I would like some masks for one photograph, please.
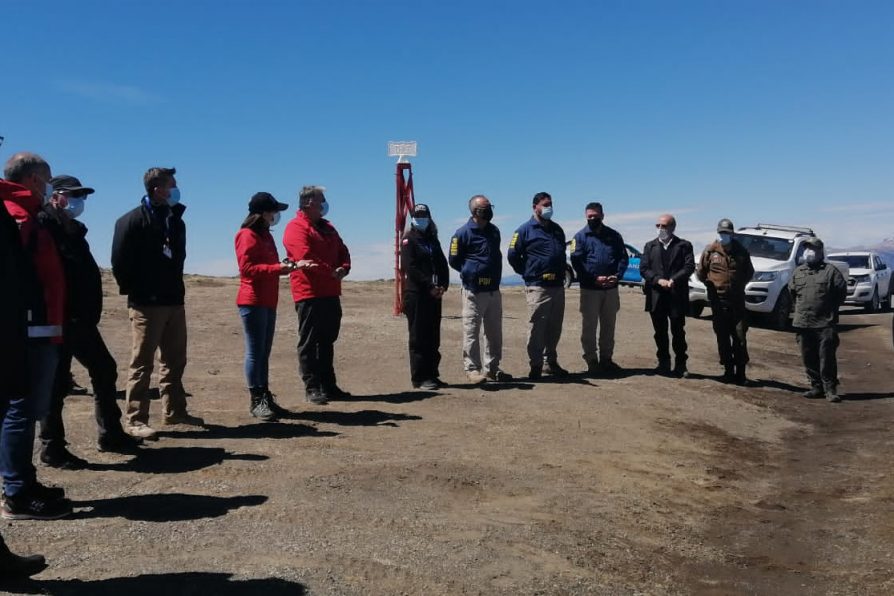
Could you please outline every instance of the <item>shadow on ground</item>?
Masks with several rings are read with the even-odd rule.
[[[343,402],[365,402],[370,401],[399,404],[420,401],[441,395],[435,391],[415,390],[396,393],[367,395],[355,395],[345,398],[340,398],[334,401]]]
[[[171,494],[152,494],[79,501],[72,501],[75,512],[71,519],[114,518],[121,518],[133,521],[164,522],[186,521],[225,516],[230,511],[241,507],[258,506],[267,501],[268,497],[260,495],[225,497],[173,493]]]
[[[303,584],[275,578],[234,580],[232,574],[208,572],[183,572],[185,573],[151,574],[86,581],[78,580],[52,580],[42,581],[34,579],[0,583],[0,589],[22,594],[48,594],[58,596],[80,595],[103,596],[118,596],[124,594],[128,596],[193,596],[214,595],[232,596],[248,594],[263,594],[267,596],[303,596],[307,592]]]
[[[138,454],[127,462],[111,464],[95,463],[89,464],[88,469],[100,471],[116,471],[155,474],[187,473],[199,470],[231,460],[252,461],[263,461],[269,459],[268,456],[255,454],[238,454],[232,453],[222,448],[198,446],[194,447],[171,447],[149,448],[140,449]]]
[[[355,412],[345,412],[325,411],[294,413],[291,418],[321,423],[335,424],[345,426],[383,426],[398,427],[397,421],[422,420],[420,416],[396,413],[392,413],[375,410],[363,410]]]
[[[339,433],[328,431],[320,431],[310,425],[296,424],[290,424],[279,422],[248,424],[233,427],[227,426],[207,424],[200,429],[195,429],[183,431],[159,431],[158,436],[165,437],[187,439],[288,439],[306,437],[329,437],[338,436]],[[292,418],[299,417],[298,413],[292,412],[283,418]]]

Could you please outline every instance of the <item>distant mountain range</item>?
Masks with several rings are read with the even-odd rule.
[[[894,236],[883,240],[875,245],[867,246],[861,246],[830,249],[826,252],[847,252],[870,251],[876,252],[879,256],[889,267],[894,268]]]

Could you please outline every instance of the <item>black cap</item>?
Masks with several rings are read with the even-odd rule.
[[[430,211],[427,205],[423,204],[416,204],[413,209],[413,213],[414,217],[430,217]]]
[[[719,233],[721,232],[734,233],[734,226],[732,221],[726,218],[719,220],[717,227],[717,232]]]
[[[75,177],[68,175],[60,175],[55,177],[51,178],[50,183],[55,191],[60,192],[65,192],[77,195],[87,195],[92,194],[96,191],[92,188],[82,186],[81,182]]]
[[[260,213],[282,211],[288,209],[288,204],[280,203],[269,193],[265,192],[258,192],[253,195],[250,200],[248,205],[249,213],[260,214]]]

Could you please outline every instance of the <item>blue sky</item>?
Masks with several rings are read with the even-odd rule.
[[[413,160],[418,201],[430,204],[443,240],[466,219],[466,199],[478,192],[491,197],[505,238],[530,214],[530,196],[543,189],[553,194],[557,218],[570,234],[581,226],[584,203],[602,200],[607,222],[638,246],[653,236],[655,215],[668,210],[678,215],[678,233],[700,245],[711,239],[717,219],[730,216],[738,225],[767,221],[811,226],[835,247],[875,243],[894,234],[894,2],[761,1],[417,2],[121,1],[5,1],[0,6],[4,18],[3,91],[0,95],[0,160],[21,149],[41,153],[58,173],[74,174],[96,189],[83,216],[97,260],[107,265],[114,220],[139,202],[145,169],[157,165],[177,167],[188,227],[188,271],[216,274],[235,274],[232,241],[252,192],[264,190],[295,207],[297,190],[306,183],[327,186],[331,218],[353,252],[356,279],[389,277],[392,268],[394,160],[386,156],[387,140],[416,139],[420,155]]]

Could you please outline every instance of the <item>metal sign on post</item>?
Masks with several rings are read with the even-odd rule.
[[[417,141],[393,141],[388,143],[388,156],[393,157],[398,157],[396,168],[396,201],[395,224],[395,264],[394,268],[395,282],[395,293],[393,309],[393,315],[398,316],[402,313],[402,299],[403,279],[401,274],[400,259],[401,238],[405,228],[408,216],[414,207],[415,201],[413,186],[412,165],[404,158],[417,156]]]

